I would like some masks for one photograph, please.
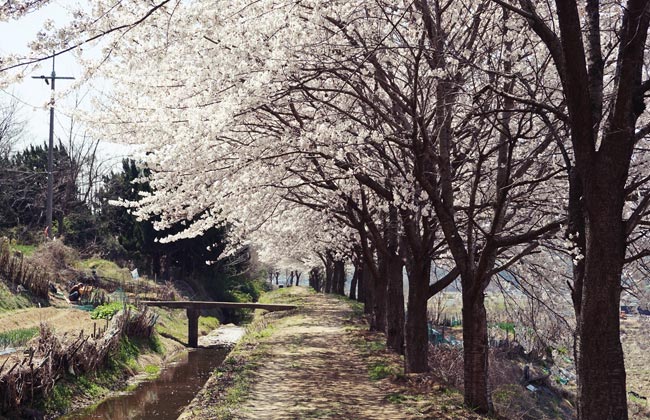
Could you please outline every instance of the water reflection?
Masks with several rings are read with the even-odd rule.
[[[66,419],[75,420],[104,419],[109,420],[152,419],[161,420],[176,419],[184,407],[190,402],[205,383],[213,371],[223,360],[227,354],[227,350],[207,349],[197,349],[191,351],[183,358],[173,365],[165,369],[157,380],[141,383],[136,390],[129,394],[121,395],[103,402],[90,412],[67,416]]]

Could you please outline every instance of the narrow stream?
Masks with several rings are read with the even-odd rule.
[[[87,420],[91,419],[122,420],[138,419],[175,420],[183,409],[203,386],[215,368],[219,366],[228,353],[227,349],[207,349],[199,348],[188,352],[184,357],[162,371],[160,376],[155,380],[143,382],[131,393],[116,396],[103,402],[92,409],[66,416],[66,420]]]

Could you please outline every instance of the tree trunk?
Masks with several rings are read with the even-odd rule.
[[[60,211],[57,216],[57,220],[58,236],[60,237],[64,236],[66,232],[65,230],[64,219],[64,215],[62,211]]]
[[[386,324],[387,346],[399,354],[404,354],[404,338],[405,316],[404,312],[403,269],[404,264],[399,252],[399,220],[397,208],[390,205],[387,219],[384,228],[384,238],[386,246],[384,251],[385,255],[381,256],[380,264],[384,267],[380,267],[379,273],[386,277],[387,288],[386,303]]]
[[[367,263],[364,263],[362,274],[363,277],[361,283],[363,287],[364,305],[364,313],[368,315],[370,319],[370,326],[373,330],[374,320],[374,298],[375,300],[374,291],[374,277],[372,276],[370,268]]]
[[[359,270],[355,266],[355,270],[351,280],[351,284],[349,294],[349,298],[352,300],[357,300],[357,296],[356,292],[359,274]]]
[[[623,198],[622,189],[608,184],[607,175],[599,177],[598,185],[590,185],[588,180],[585,188],[586,216],[586,242],[584,275],[577,328],[576,359],[578,378],[578,419],[626,420],[628,416],[627,410],[626,379],[624,356],[620,339],[620,309],[621,277],[625,255],[625,224],[622,220]],[[613,195],[611,191],[620,191]]]
[[[488,386],[488,347],[487,318],[484,303],[484,293],[483,289],[477,290],[465,286],[470,282],[463,281],[463,307],[462,311],[463,321],[464,383],[464,400],[466,405],[479,414],[492,414],[493,408]]]
[[[387,332],[386,315],[387,293],[387,276],[386,278],[387,266],[386,259],[382,256],[378,254],[378,273],[373,276],[373,285],[372,289],[373,303],[373,314],[371,324],[371,329],[385,333]]]
[[[403,278],[403,263],[399,255],[394,255],[387,260],[386,269],[386,274],[388,282],[387,287],[386,316],[387,328],[386,332],[387,336],[387,346],[399,354],[404,354],[404,324],[405,320],[404,305]]]
[[[406,332],[405,367],[406,373],[419,373],[427,371],[428,367],[428,345],[427,322],[427,307],[431,262],[427,257],[423,259],[412,259],[412,265],[409,271],[409,280],[408,309],[406,317]]]
[[[321,283],[322,277],[321,269],[319,267],[315,267],[310,270],[309,279],[309,283],[312,288],[317,292],[320,292],[322,287]]]
[[[584,188],[583,200],[585,225],[584,276],[575,278],[573,295],[577,321],[576,361],[578,376],[578,420],[624,420],[628,419],[625,379],[624,358],[620,341],[620,325],[619,312],[622,270],[626,251],[627,229],[635,226],[633,220],[623,221],[623,206],[626,195],[626,183],[638,133],[637,120],[645,110],[644,61],[650,19],[647,1],[629,1],[615,20],[621,23],[612,29],[617,35],[619,44],[614,73],[605,73],[600,34],[602,30],[600,2],[586,1],[586,15],[579,13],[576,2],[555,1],[561,38],[545,37],[546,26],[531,24],[531,28],[539,34],[553,56],[560,76],[567,109],[575,162]],[[603,92],[603,74],[613,76],[612,91]],[[599,140],[599,124],[602,120],[605,131]],[[585,29],[587,34],[587,45],[583,42]]]
[[[342,296],[344,295],[345,279],[345,265],[344,261],[335,261],[334,266],[334,278],[333,293],[338,294]]]
[[[334,274],[334,263],[330,256],[326,256],[325,273],[325,277],[324,292],[328,294],[332,293]]]
[[[366,274],[364,274],[364,268],[363,264],[360,264],[357,270],[358,274],[357,275],[357,300],[365,305],[366,303],[365,287],[364,283]]]

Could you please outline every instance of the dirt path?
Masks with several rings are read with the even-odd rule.
[[[415,418],[403,413],[400,407],[387,401],[388,391],[381,387],[381,381],[371,381],[360,351],[352,342],[352,335],[346,328],[346,321],[350,319],[351,311],[347,304],[336,299],[319,294],[310,294],[303,288],[293,288],[292,293],[300,293],[305,299],[305,307],[299,310],[298,314],[286,317],[274,322],[275,328],[271,337],[265,340],[270,352],[264,359],[263,364],[253,375],[253,385],[247,400],[232,417],[239,419],[375,419],[397,420]]]

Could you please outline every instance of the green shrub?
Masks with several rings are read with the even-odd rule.
[[[395,372],[393,368],[385,364],[380,362],[370,366],[369,371],[369,375],[371,380],[379,380],[395,374]]]
[[[49,396],[44,402],[44,409],[49,412],[56,412],[63,411],[70,407],[73,395],[73,389],[69,385],[62,383],[57,383],[53,388]]]
[[[263,293],[269,290],[269,286],[266,281],[258,279],[251,280],[243,279],[230,279],[226,285],[226,300],[238,302],[256,302]]]
[[[250,294],[243,292],[239,290],[234,290],[229,293],[229,294],[233,302],[252,302],[253,298]]]
[[[109,365],[114,365],[111,367],[121,367],[126,366],[135,371],[138,368],[136,360],[140,353],[140,350],[135,341],[131,341],[127,336],[123,336],[119,341],[119,345],[112,357],[109,360]]]
[[[144,371],[148,376],[150,378],[154,378],[159,376],[160,372],[160,367],[156,365],[149,365],[145,366]]]
[[[569,353],[568,347],[562,346],[556,349],[559,355],[563,356],[567,356]]]
[[[111,319],[116,313],[124,308],[124,305],[120,302],[114,302],[98,306],[91,312],[91,319]],[[137,309],[131,304],[125,306],[132,310]]]
[[[199,319],[199,330],[202,331],[211,331],[219,327],[220,324],[219,319],[213,316],[201,316]]]
[[[398,393],[391,393],[386,397],[387,401],[388,401],[395,404],[399,404],[404,403],[407,399],[407,398],[404,394]]]
[[[149,346],[151,350],[158,354],[163,354],[165,350],[159,334],[155,333],[149,337]]]

